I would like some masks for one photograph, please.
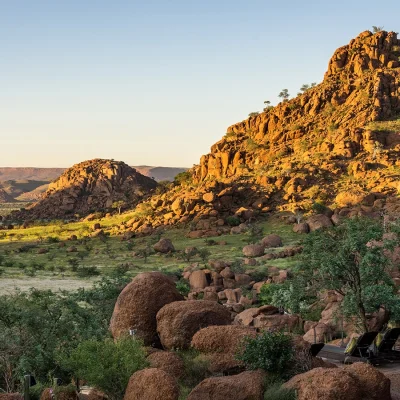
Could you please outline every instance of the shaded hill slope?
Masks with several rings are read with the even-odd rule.
[[[5,190],[0,187],[0,204],[3,203],[11,203],[16,201],[13,197],[8,194]]]

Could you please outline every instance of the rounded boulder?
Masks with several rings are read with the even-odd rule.
[[[176,353],[172,352],[164,351],[156,351],[151,354],[146,358],[152,368],[158,368],[168,373],[174,377],[174,378],[178,379],[184,375],[185,371],[185,366],[183,361],[181,357],[179,357]]]
[[[177,301],[166,305],[157,313],[157,330],[163,347],[167,349],[184,349],[188,348],[195,333],[205,327],[213,325],[229,325],[231,322],[231,314],[227,308],[215,302],[202,300],[190,300],[186,301]]]
[[[159,368],[147,368],[133,374],[130,379],[125,393],[124,400],[142,400],[146,399],[157,400],[178,400],[179,396],[179,388],[175,379],[171,375]]]
[[[350,399],[355,400],[390,400],[390,380],[372,366],[365,364],[358,366],[359,362],[350,366],[343,368],[316,368],[302,374],[297,375],[285,384],[286,388],[296,389],[298,400],[346,400]]]
[[[265,248],[282,247],[283,244],[280,236],[275,234],[271,234],[269,235],[268,235],[261,240],[261,243]]]
[[[153,249],[157,252],[167,254],[165,253],[174,252],[175,250],[174,245],[173,245],[171,240],[170,239],[162,238],[153,246]]]
[[[183,300],[183,296],[178,292],[174,283],[170,278],[158,272],[149,272],[137,275],[124,289],[119,296],[115,306],[110,325],[110,329],[114,338],[128,334],[130,330],[136,330],[135,334],[144,341],[145,345],[158,344],[157,327],[156,316],[159,310],[165,305],[176,301]]]
[[[229,399],[242,400],[262,400],[263,398],[265,374],[260,371],[247,371],[245,372],[231,376],[215,377],[209,378],[204,380],[194,388],[187,398],[187,400],[225,400]]]
[[[264,255],[264,246],[259,244],[252,244],[245,246],[242,251],[244,256],[247,257],[259,257],[263,255]]]
[[[237,351],[244,337],[250,336],[251,337],[255,337],[256,333],[255,329],[251,327],[236,325],[228,325],[224,326],[209,326],[198,331],[193,337],[191,342],[191,346],[202,353],[231,353],[234,355]]]
[[[330,227],[334,226],[331,220],[328,216],[327,216],[323,214],[318,214],[308,218],[306,222],[308,225],[311,232],[312,232],[318,229]]]

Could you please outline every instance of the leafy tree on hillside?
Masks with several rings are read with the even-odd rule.
[[[121,210],[125,205],[126,204],[125,201],[121,200],[117,200],[119,201],[115,201],[112,205],[112,208],[115,209],[117,209],[119,215],[120,213],[121,215]]]
[[[260,112],[251,112],[251,114],[250,112],[248,116],[250,117],[254,117],[260,114],[258,113]]]
[[[288,100],[290,96],[289,91],[288,93],[288,89],[283,89],[279,94],[278,96],[283,99],[283,102],[289,101]]]
[[[177,185],[183,185],[188,184],[192,181],[192,177],[189,171],[185,171],[176,175],[174,179],[174,184]]]
[[[383,26],[372,26],[372,29],[373,33],[377,33],[382,31],[384,28]]]
[[[391,313],[391,317],[397,320],[400,316],[400,299],[396,294],[394,284],[389,274],[390,262],[386,255],[386,250],[393,248],[394,241],[383,240],[384,229],[379,221],[355,218],[347,220],[337,227],[325,230],[319,230],[309,235],[305,239],[301,272],[308,278],[310,287],[315,291],[326,289],[332,289],[343,295],[342,310],[344,315],[348,317],[355,317],[363,330],[368,332],[368,325],[367,314],[377,311],[380,307],[384,307]]]

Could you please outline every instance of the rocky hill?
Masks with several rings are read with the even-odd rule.
[[[264,111],[229,127],[225,136],[211,147],[211,152],[201,157],[200,163],[189,170],[181,185],[160,196],[154,196],[148,206],[153,208],[151,217],[137,223],[156,226],[168,223],[185,222],[194,218],[198,229],[217,227],[230,215],[251,217],[259,213],[274,210],[308,210],[316,203],[337,207],[360,205],[364,198],[372,193],[373,199],[368,202],[371,207],[376,198],[383,202],[382,198],[400,193],[400,42],[396,33],[383,31],[374,34],[366,30],[346,45],[336,50],[330,60],[323,82],[305,89],[295,98],[283,101],[274,107],[266,107]]]
[[[138,173],[135,169],[122,162],[110,160],[96,159],[77,164],[67,170],[56,180],[50,184],[48,189],[41,200],[28,209],[13,215],[15,219],[62,218],[76,214],[83,216],[92,212],[111,208],[113,202],[121,200],[132,207],[158,185],[155,181]]]
[[[60,168],[26,168],[12,167],[0,168],[0,188],[5,190],[4,191],[15,200],[27,202],[33,201],[37,201],[41,198],[48,188],[50,182],[58,178],[66,169]],[[177,174],[187,171],[187,168],[165,167],[144,166],[132,167],[143,175],[152,178],[157,182],[166,181],[173,181]]]

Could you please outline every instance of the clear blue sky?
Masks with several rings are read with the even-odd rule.
[[[276,103],[279,91],[286,87],[293,96],[302,84],[322,80],[328,61],[334,50],[373,25],[384,26],[386,30],[400,31],[398,1],[313,1],[163,0],[132,1],[112,0],[0,0],[0,166],[18,166],[67,167],[77,162],[98,157],[122,160],[132,165],[192,166],[225,133],[228,126],[245,118],[249,112],[262,110],[264,99]]]

